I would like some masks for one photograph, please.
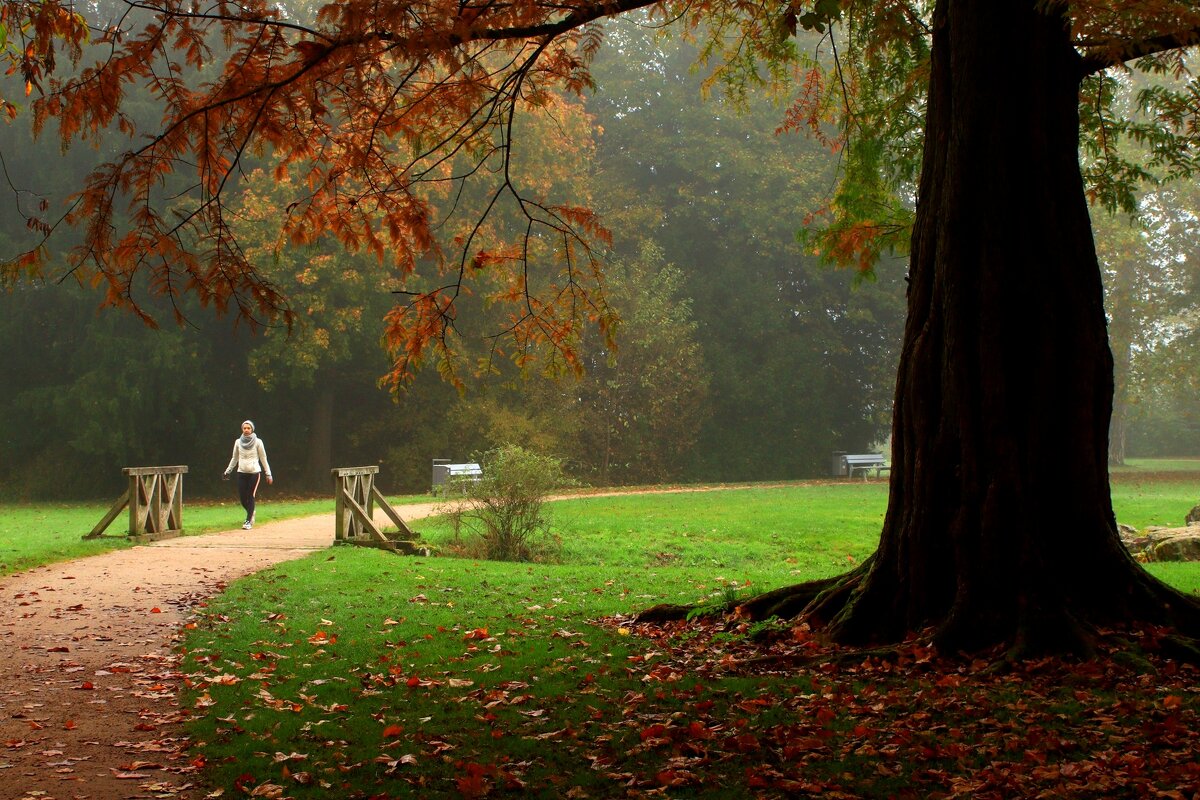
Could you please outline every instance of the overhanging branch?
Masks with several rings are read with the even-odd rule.
[[[1200,43],[1200,26],[1122,43],[1118,46],[1106,45],[1083,45],[1084,54],[1080,62],[1081,77],[1085,77],[1139,58],[1173,50],[1187,48]]]
[[[571,13],[560,19],[535,25],[485,30],[473,34],[467,39],[515,39],[551,37],[576,29],[601,18],[614,16],[630,11],[658,4],[661,0],[610,0],[606,2],[598,2],[577,7]]]

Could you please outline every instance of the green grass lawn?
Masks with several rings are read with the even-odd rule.
[[[1118,521],[1142,529],[1151,526],[1182,527],[1189,510],[1200,503],[1200,471],[1159,471],[1154,469],[1113,472],[1111,483],[1111,490],[1115,513]]]
[[[739,669],[753,628],[735,621],[653,633],[620,623],[620,617],[660,602],[701,603],[841,572],[869,554],[877,541],[886,497],[883,484],[846,484],[580,499],[552,506],[564,542],[559,565],[508,564],[452,558],[405,558],[367,549],[338,548],[240,580],[202,612],[184,644],[192,736],[215,790],[299,798],[481,797],[495,793],[539,797],[929,796],[952,793],[1004,796],[1141,796],[1197,783],[1190,734],[1200,697],[1165,676],[1109,667],[1077,671],[1040,663],[1008,676],[986,673],[969,664],[900,670],[878,661],[803,669]],[[1200,564],[1154,571],[1178,586],[1200,587]],[[424,521],[415,525],[429,541],[447,545],[455,534],[446,522]],[[1145,498],[1151,487],[1117,484],[1118,504]],[[1123,717],[1145,722],[1132,734],[1118,724]],[[783,628],[794,649],[808,634]],[[1172,481],[1167,504],[1181,502]],[[909,665],[930,657],[914,649]],[[1138,773],[1152,755],[1156,770]],[[1117,770],[1106,758],[1131,761]]]
[[[128,511],[123,511],[113,522],[102,537],[86,541],[82,539],[104,516],[111,505],[95,504],[0,504],[0,576],[45,564],[87,556],[132,545],[123,534],[128,528]],[[238,528],[245,517],[240,505],[235,501],[220,503],[185,503],[183,520],[186,535]],[[295,501],[263,503],[258,514],[259,522],[333,512],[333,504],[331,500]]]
[[[1112,468],[1113,473],[1144,472],[1187,472],[1200,473],[1200,458],[1147,459],[1137,458],[1127,459],[1126,465]]]
[[[131,546],[125,534],[128,528],[128,510],[122,511],[100,539],[82,540],[105,515],[112,504],[61,503],[31,504],[0,503],[0,576],[59,561],[74,559]],[[185,502],[183,517],[185,535],[196,535],[208,532],[237,529],[244,519],[244,512],[236,499],[225,501]],[[264,523],[334,512],[334,500],[330,499],[271,499],[261,502],[257,509],[257,523]],[[430,501],[430,496],[404,496],[388,499],[394,505]]]
[[[804,669],[789,665],[812,642],[805,631],[780,627],[775,666],[739,667],[764,651],[750,637],[769,628],[716,619],[683,627],[645,630],[622,622],[622,616],[660,602],[704,604],[844,571],[874,550],[886,503],[885,484],[846,482],[721,491],[571,499],[551,506],[562,543],[559,564],[506,564],[465,559],[399,557],[368,548],[339,547],[235,582],[196,617],[183,643],[191,735],[207,781],[224,796],[313,798],[474,797],[503,793],[537,797],[937,796],[1147,796],[1186,788],[1199,792],[1191,734],[1198,727],[1195,671],[1173,674],[1149,664],[1072,669],[1041,663],[1008,675],[987,674],[970,664],[945,666],[914,648],[903,671],[877,660]],[[121,545],[122,538],[80,542],[107,508],[98,506],[0,506],[0,569],[6,572]],[[1114,474],[1113,495],[1118,518],[1132,525],[1177,524],[1200,497],[1200,474],[1144,467]],[[237,527],[241,507],[228,503],[188,505],[184,520],[189,532]],[[332,511],[332,500],[263,503],[260,521]],[[1186,591],[1200,592],[1200,564],[1158,564],[1153,573]],[[456,533],[445,520],[414,523],[426,539],[449,551]]]
[[[100,504],[0,504],[0,575],[8,575],[38,566],[97,554],[132,545],[125,535],[128,525],[128,511],[122,511],[100,539],[82,540],[110,508]],[[184,527],[186,535],[201,534],[216,530],[231,530],[239,527],[245,516],[237,500],[226,503],[192,503],[184,505]],[[334,501],[330,500],[293,500],[259,505],[258,523],[334,512]]]
[[[669,528],[660,524],[660,509],[670,509],[673,495],[657,495],[641,504],[651,510],[639,517],[638,500],[617,516],[606,517],[609,540],[625,547],[647,529],[653,534],[654,558],[660,561],[699,564],[735,563],[752,557],[745,549],[727,546],[722,526],[729,513],[744,514],[770,528],[775,541],[755,542],[753,558],[766,557],[784,547],[797,524],[786,511],[748,486],[743,506],[725,510],[721,500],[692,507],[696,515]],[[130,545],[121,534],[128,522],[123,511],[100,540],[80,540],[104,516],[109,504],[0,504],[0,576],[43,564],[76,558]],[[1200,459],[1131,460],[1127,466],[1113,470],[1112,494],[1118,520],[1141,529],[1150,526],[1179,527],[1190,509],[1200,501]],[[802,523],[813,533],[812,548],[793,556],[795,569],[817,568],[817,575],[838,572],[840,558],[857,555],[852,551],[839,551],[841,533],[869,520],[877,532],[886,503],[886,489],[879,483],[860,484],[851,492],[841,485],[811,485],[803,503],[815,505]],[[242,509],[233,498],[226,501],[186,502],[183,521],[187,535],[239,527]],[[333,499],[306,500],[268,499],[259,506],[259,523],[332,512]],[[606,564],[603,540],[567,536],[568,560]],[[560,521],[568,532],[574,523],[571,514],[592,514],[592,508],[617,510],[602,498],[594,498],[574,511],[563,510]],[[388,498],[393,505],[430,501],[428,494]],[[829,492],[836,488],[839,492],[832,506],[828,504]],[[445,537],[427,525],[434,537]]]

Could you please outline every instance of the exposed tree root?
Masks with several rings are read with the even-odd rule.
[[[798,653],[774,654],[743,660],[740,666],[752,672],[786,668],[790,669],[819,665],[855,665],[871,659],[890,662],[897,662],[903,659],[905,650],[919,645],[919,642],[908,642],[903,645],[894,645],[879,647],[846,647],[833,652],[827,650],[811,655]]]
[[[1060,610],[1055,613],[1049,613],[1025,620],[1017,628],[1010,645],[993,667],[996,671],[1005,672],[1021,662],[1046,656],[1053,656],[1071,659],[1088,660],[1096,657],[1099,634],[1093,627],[1081,623],[1070,613]]]
[[[793,585],[762,594],[739,604],[740,614],[755,620],[764,620],[772,618],[789,619],[804,617],[810,613],[811,607],[829,592],[847,592],[852,588],[853,576],[858,575],[856,571],[841,576]]]
[[[984,654],[1001,671],[1020,662],[1048,656],[1083,660],[1096,657],[1101,650],[1140,650],[1140,644],[1113,636],[1113,629],[1161,626],[1165,633],[1155,638],[1154,649],[1175,660],[1200,666],[1200,601],[1163,584],[1136,565],[1124,591],[1109,593],[1118,599],[1053,597],[1040,603],[1026,597],[1019,618],[1007,618],[986,607],[953,606],[941,620],[929,620],[917,638],[911,630],[896,631],[894,609],[902,600],[882,592],[868,593],[866,583],[870,578],[870,560],[842,576],[783,587],[744,601],[703,607],[707,613],[731,615],[742,621],[792,620],[807,622],[830,643],[844,645],[838,653],[825,649],[819,654],[766,655],[752,666],[765,669],[773,665],[797,667],[819,662],[858,662],[871,658],[897,660],[914,646],[930,646],[945,656]],[[664,603],[644,610],[635,617],[637,623],[663,623],[684,620],[702,607]]]
[[[685,619],[702,608],[712,613],[736,613],[751,620],[762,621],[773,619],[791,619],[805,616],[810,606],[827,592],[838,591],[848,592],[852,585],[849,579],[859,573],[855,571],[841,576],[784,587],[761,594],[744,601],[732,601],[723,605],[694,605],[660,604],[641,611],[633,618],[637,623],[678,621]]]
[[[1161,652],[1166,656],[1177,661],[1200,667],[1200,639],[1193,637],[1176,634],[1170,634],[1162,638],[1159,643]]]
[[[634,616],[633,621],[637,623],[662,623],[683,620],[701,607],[696,605],[660,604],[643,610]]]

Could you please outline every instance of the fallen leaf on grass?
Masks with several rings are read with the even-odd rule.
[[[218,676],[205,676],[203,680],[209,683],[229,686],[238,684],[242,679],[235,675],[226,673]]]

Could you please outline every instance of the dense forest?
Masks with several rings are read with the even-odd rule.
[[[295,245],[279,239],[279,183],[266,154],[246,166],[237,193],[237,234],[250,259],[288,296],[298,319],[294,327],[236,325],[187,298],[174,307],[149,297],[144,301],[162,327],[152,328],[133,315],[101,307],[103,295],[63,274],[59,280],[14,283],[0,297],[0,489],[7,499],[60,499],[111,496],[122,490],[121,466],[187,463],[190,494],[214,494],[242,419],[253,419],[269,450],[278,492],[328,491],[330,467],[377,463],[387,491],[423,491],[429,486],[431,458],[461,459],[500,443],[516,442],[562,457],[575,477],[593,484],[790,479],[828,475],[832,451],[864,451],[886,437],[904,313],[905,253],[886,258],[867,276],[831,267],[799,237],[806,213],[829,202],[840,157],[812,138],[779,130],[785,111],[766,92],[707,98],[694,47],[624,22],[611,24],[592,71],[597,85],[582,101],[562,99],[524,126],[513,161],[523,181],[545,193],[587,198],[614,234],[605,262],[607,299],[619,317],[615,350],[601,337],[580,343],[581,377],[547,355],[528,364],[480,346],[460,390],[431,367],[400,388],[381,381],[390,366],[380,335],[396,289],[370,255],[346,253],[338,242]],[[1110,333],[1118,367],[1113,456],[1200,453],[1196,235],[1197,187],[1181,184],[1143,197],[1136,217],[1094,215],[1109,292]],[[58,208],[83,175],[110,154],[79,147],[61,153],[52,130],[33,140],[26,117],[0,127],[6,198],[0,220],[0,259],[27,249],[39,232],[26,224],[43,202]],[[443,197],[447,218],[473,219],[484,197]],[[497,323],[483,297],[469,324],[484,330]],[[520,224],[501,215],[488,224]]]

